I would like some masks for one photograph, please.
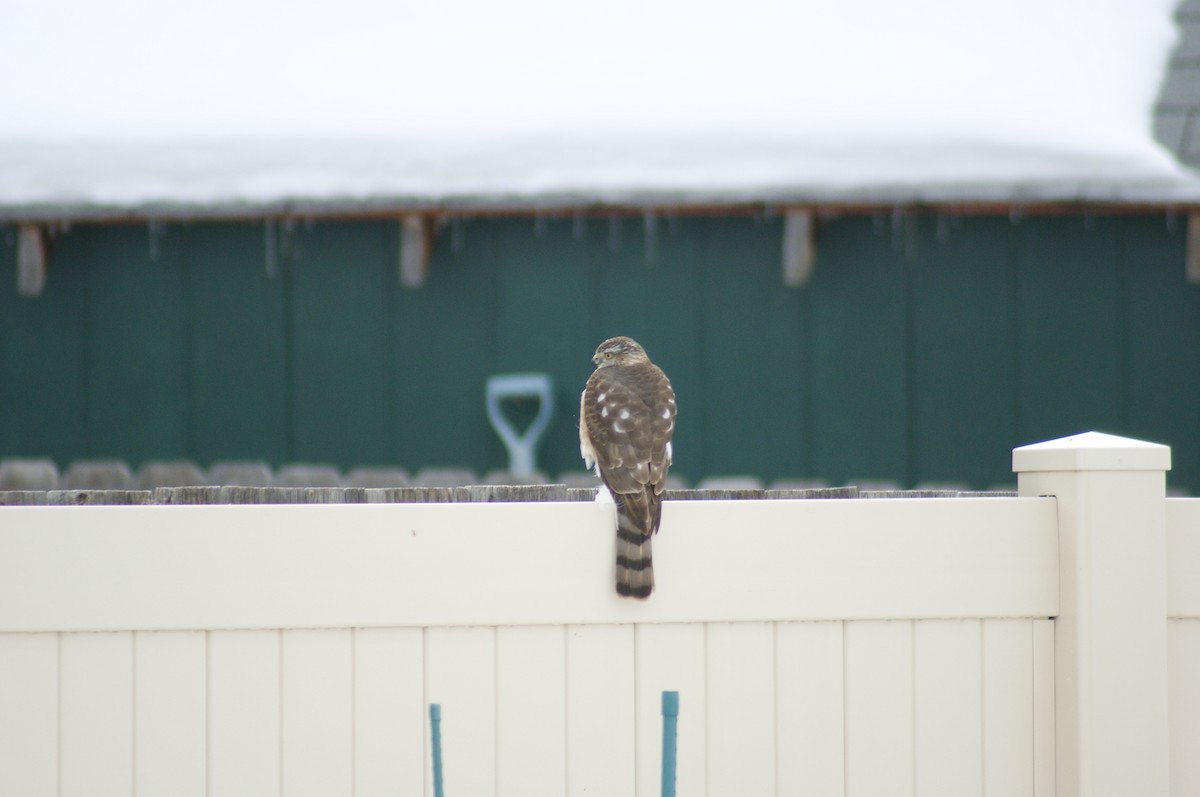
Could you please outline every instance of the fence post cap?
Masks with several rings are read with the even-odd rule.
[[[1012,454],[1012,470],[1016,473],[1042,471],[1167,471],[1172,466],[1169,446],[1092,431],[1083,433],[1015,448]]]

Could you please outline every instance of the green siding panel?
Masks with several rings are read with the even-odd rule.
[[[386,365],[392,360],[394,312],[398,262],[394,225],[374,222],[347,224],[319,223],[285,234],[285,270],[289,288],[290,452],[294,461],[335,463],[342,467],[394,463],[397,455],[394,428],[395,372]]]
[[[638,217],[595,218],[587,226],[585,249],[590,253],[593,312],[590,338],[575,368],[575,406],[569,411],[577,424],[579,393],[592,369],[590,358],[599,342],[622,334],[640,341],[649,355],[667,374],[676,393],[678,414],[673,447],[676,473],[694,480],[705,474],[708,435],[704,419],[709,398],[703,372],[703,337],[699,318],[703,287],[698,278],[703,256],[695,237],[695,220],[656,219],[649,223]],[[575,432],[575,461],[581,466]]]
[[[50,456],[61,463],[87,453],[84,333],[87,267],[84,240],[81,236],[62,236],[53,241],[53,255],[42,297],[22,297],[17,294],[15,228],[6,236],[0,233],[0,456]]]
[[[150,458],[305,460],[339,464],[456,465],[484,471],[506,465],[506,450],[485,419],[484,386],[489,374],[544,370],[554,378],[557,413],[543,440],[539,465],[551,475],[578,468],[577,404],[595,346],[609,335],[633,335],[668,372],[680,397],[675,470],[693,481],[707,475],[749,473],[768,481],[781,477],[963,481],[979,487],[1012,481],[1008,451],[1015,446],[1091,428],[1157,440],[1175,447],[1171,483],[1200,494],[1200,429],[1193,406],[1200,389],[1200,288],[1184,279],[1184,230],[1162,216],[945,217],[901,214],[820,219],[813,279],[799,289],[782,286],[779,217],[470,218],[440,228],[423,287],[400,286],[398,221],[323,221],[279,226],[275,275],[268,274],[264,223],[170,224],[152,238],[146,225],[83,225],[56,235],[45,295],[22,299],[15,291],[15,230],[0,240],[0,456],[120,456],[135,466]]]
[[[1197,411],[1200,390],[1200,285],[1187,282],[1183,265],[1185,254],[1183,223],[1170,230],[1160,217],[1131,218],[1125,226],[1122,250],[1125,254],[1127,372],[1125,389],[1128,405],[1125,433],[1172,446],[1172,468],[1167,483],[1190,488],[1192,494],[1200,494],[1200,416]]]
[[[1116,229],[1124,222],[1116,216],[1083,220],[1076,218],[1038,218],[1019,223],[1017,257],[1019,301],[1017,354],[1020,368],[1018,433],[1021,440],[1031,442],[1055,438],[1084,431],[1120,429],[1120,304]]]
[[[289,458],[286,343],[284,333],[285,277],[268,275],[264,224],[200,224],[183,228],[190,308],[194,428],[192,457],[205,464],[222,459],[263,459],[277,464]]]
[[[804,290],[782,287],[780,222],[733,218],[700,223],[692,234],[699,254],[697,271],[702,279],[701,304],[695,322],[700,345],[695,358],[703,373],[700,395],[706,455],[699,471],[703,473],[753,474],[768,479],[808,473],[808,443],[805,432],[806,401],[804,311],[808,296]]]
[[[812,415],[809,419],[811,446],[810,473],[839,483],[858,478],[890,478],[908,482],[907,429],[907,325],[905,257],[887,224],[880,224],[869,218],[851,218],[823,224],[818,232],[816,268],[810,285],[812,316],[810,323]]]
[[[395,346],[396,410],[395,421],[399,464],[412,469],[427,466],[467,466],[482,469],[494,435],[487,423],[482,388],[487,375],[492,372],[497,286],[497,272],[493,256],[497,235],[488,223],[467,224],[462,248],[456,252],[450,234],[439,235],[430,260],[428,279],[422,287],[413,289],[397,288]],[[392,259],[395,268],[392,283],[398,285],[399,239],[397,230]]]
[[[89,227],[70,234],[82,238],[88,251],[86,320],[84,331],[87,355],[87,455],[101,457],[124,456],[134,468],[147,459],[184,457],[190,455],[192,394],[189,375],[187,303],[178,230],[169,230],[159,239],[157,259],[153,259],[147,226],[127,226],[109,229]]]
[[[1012,323],[1014,285],[1011,269],[1010,223],[1005,219],[977,217],[952,221],[946,217],[921,219],[919,230],[920,257],[908,264],[910,276],[909,299],[912,310],[911,348],[912,456],[912,482],[956,481],[979,485],[1006,483],[1013,441],[1017,438],[1012,397],[1016,384],[1012,351],[1015,333]]]
[[[554,380],[555,413],[543,436],[538,466],[550,475],[583,468],[578,449],[577,415],[579,396],[591,365],[590,358],[599,340],[594,339],[592,298],[589,289],[589,252],[584,229],[576,238],[576,226],[571,219],[514,219],[496,223],[483,222],[472,225],[471,237],[464,242],[463,256],[478,256],[476,246],[486,251],[486,261],[494,266],[495,293],[493,306],[495,333],[487,336],[490,361],[483,378],[496,374],[523,372],[548,372]],[[485,469],[508,467],[508,453],[500,438],[493,433],[487,438]],[[530,402],[525,408],[504,404],[506,415],[519,430],[531,423],[537,408]],[[473,394],[481,410],[484,405],[484,386],[482,380]]]

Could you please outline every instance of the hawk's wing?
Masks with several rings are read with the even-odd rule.
[[[589,379],[581,400],[581,448],[590,448],[602,479],[614,493],[636,493],[651,485],[655,493],[662,493],[671,457],[670,443],[675,421],[675,399],[669,380],[658,367],[650,363],[596,369]]]

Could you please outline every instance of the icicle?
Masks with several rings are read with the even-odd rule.
[[[939,243],[946,243],[950,235],[950,218],[945,212],[939,212],[936,224],[936,236]]]
[[[575,211],[573,219],[573,236],[576,241],[582,241],[586,236],[587,227],[585,214],[581,211]]]
[[[461,215],[456,215],[452,217],[450,222],[451,226],[451,252],[456,255],[460,253],[463,249],[465,241],[465,221]]]
[[[892,249],[897,252],[905,251],[905,239],[906,235],[905,222],[905,212],[898,206],[893,209],[891,218],[892,244]]]
[[[148,244],[148,250],[149,258],[152,263],[158,263],[160,255],[160,240],[165,235],[166,229],[166,224],[152,220],[147,222]]]
[[[17,279],[18,295],[25,297],[34,297],[41,296],[44,290],[48,257],[47,246],[47,231],[41,226],[34,224],[20,224],[17,251]]]
[[[1189,283],[1200,284],[1200,211],[1193,211],[1188,215],[1186,250],[1185,254],[1186,260],[1186,276]]]
[[[292,217],[287,217],[282,221],[279,245],[279,253],[282,258],[287,259],[292,258],[296,255],[297,249],[294,242],[294,235],[297,225],[297,220]]]
[[[425,218],[418,214],[402,217],[400,233],[400,281],[403,286],[409,288],[418,288],[425,284],[427,277],[431,243],[431,231]]]
[[[1168,208],[1165,215],[1165,222],[1167,233],[1173,233],[1176,231],[1178,224],[1178,214],[1174,208]]]
[[[535,214],[534,223],[534,233],[536,238],[545,238],[547,233],[548,225],[546,214],[539,212]]]
[[[910,212],[905,215],[904,232],[904,254],[907,259],[912,260],[916,258],[918,248],[919,220],[916,212]]]
[[[644,236],[644,259],[646,264],[654,264],[657,260],[657,219],[653,210],[646,208],[643,212]]]
[[[276,220],[267,218],[264,224],[265,248],[265,269],[267,277],[272,279],[278,274],[278,233],[276,227]]]
[[[799,210],[788,210],[784,216],[782,243],[782,279],[785,286],[792,287],[800,287],[807,283],[811,276],[815,258],[814,231],[814,219],[811,211]]]
[[[1016,206],[1010,206],[1009,211],[1009,220],[1011,225],[1018,225],[1021,221],[1023,217],[1023,210]]]
[[[609,221],[608,244],[608,248],[611,253],[615,253],[620,250],[621,240],[620,218],[617,214],[612,214]]]

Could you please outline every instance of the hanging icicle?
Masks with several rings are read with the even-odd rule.
[[[1188,217],[1186,255],[1186,275],[1189,282],[1195,284],[1200,284],[1200,211],[1192,211]]]
[[[35,224],[21,224],[18,231],[17,248],[17,285],[19,295],[25,297],[37,297],[42,295],[45,285],[48,255],[47,233],[43,227]]]
[[[657,218],[655,212],[651,209],[644,209],[643,214],[644,236],[644,260],[647,265],[653,265],[657,260]]]
[[[425,217],[419,214],[411,214],[402,218],[400,233],[400,281],[403,286],[409,288],[418,288],[424,285],[427,278],[429,257],[431,248],[431,235],[429,223]]]
[[[891,244],[893,251],[900,252],[904,251],[905,223],[905,213],[901,207],[897,206],[893,208],[891,216]]]
[[[612,214],[609,219],[608,246],[610,253],[615,253],[620,250],[621,240],[620,218],[617,214]]]
[[[298,226],[298,220],[294,217],[287,217],[282,219],[280,224],[279,247],[279,256],[285,262],[296,258],[298,251],[295,241],[295,233]]]
[[[462,252],[465,242],[465,219],[460,215],[454,215],[450,221],[450,234],[451,252],[456,255]]]
[[[793,209],[785,211],[784,218],[782,240],[782,281],[786,287],[800,287],[808,283],[811,276],[815,260],[814,225],[813,212],[806,210]]]
[[[273,279],[278,273],[278,234],[276,220],[268,218],[264,223],[265,272],[268,278]]]
[[[147,222],[148,248],[148,254],[149,258],[152,263],[158,263],[161,252],[160,242],[166,231],[166,224],[161,222],[151,220]]]
[[[937,216],[936,227],[936,236],[939,243],[945,243],[949,240],[950,232],[950,218],[948,214],[944,212],[939,212]]]

